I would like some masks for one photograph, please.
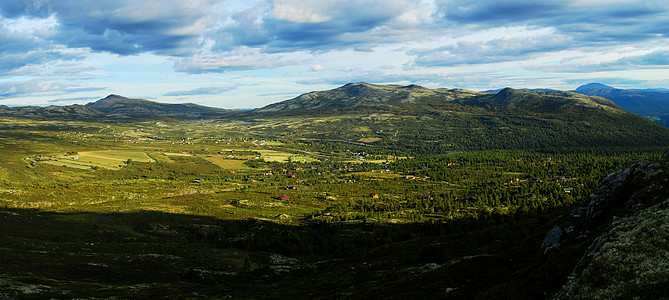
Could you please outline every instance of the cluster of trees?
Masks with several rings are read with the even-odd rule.
[[[469,152],[444,155],[427,155],[409,159],[402,159],[383,166],[371,163],[359,164],[353,167],[353,171],[367,171],[386,167],[399,174],[411,174],[410,178],[382,181],[364,180],[359,184],[373,191],[382,191],[380,198],[362,197],[357,200],[336,204],[312,217],[327,222],[334,222],[352,220],[376,220],[399,219],[413,221],[446,220],[465,217],[486,218],[493,216],[498,219],[518,215],[534,215],[540,211],[567,206],[580,205],[588,201],[595,188],[607,174],[636,160],[653,160],[662,155],[663,148],[588,148],[584,149],[547,149],[538,151],[522,150],[504,150]]]

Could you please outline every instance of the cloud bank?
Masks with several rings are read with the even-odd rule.
[[[637,67],[660,69],[669,66],[669,5],[666,1],[596,0],[497,1],[493,0],[332,0],[312,1],[290,0],[159,0],[136,1],[10,0],[0,2],[0,78],[2,86],[12,86],[16,92],[4,91],[3,98],[41,92],[41,88],[28,88],[15,82],[22,81],[38,86],[53,86],[52,91],[69,91],[65,80],[91,80],[75,74],[64,75],[63,69],[100,69],[107,72],[96,78],[115,76],[133,78],[110,66],[122,57],[158,57],[168,64],[175,75],[239,74],[273,82],[279,69],[296,83],[304,84],[340,82],[329,78],[393,78],[399,81],[423,80],[435,85],[451,85],[462,82],[444,73],[489,76],[476,82],[494,82],[504,70],[516,70],[501,77],[527,82],[534,76],[561,80],[556,85],[568,83],[565,73],[616,71]],[[223,92],[195,85],[191,89],[164,93],[158,95],[217,95]],[[107,57],[106,61],[93,61],[100,55]],[[598,61],[591,53],[607,56]],[[575,62],[573,57],[584,56],[583,61]],[[461,68],[476,68],[467,73]]]

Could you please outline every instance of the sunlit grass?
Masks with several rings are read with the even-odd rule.
[[[218,155],[202,155],[200,157],[224,169],[229,170],[246,170],[252,169],[244,164],[246,160],[233,159]]]

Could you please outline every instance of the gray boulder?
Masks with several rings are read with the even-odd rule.
[[[602,184],[596,188],[587,209],[586,216],[588,220],[596,219],[601,213],[604,207],[610,206],[609,201],[614,198],[629,176],[633,171],[644,167],[645,165],[641,160],[631,165],[630,166],[618,169],[607,176]]]
[[[548,232],[543,242],[542,241],[541,249],[545,251],[543,252],[545,253],[549,250],[558,247],[560,244],[560,240],[563,234],[563,230],[558,226],[556,225]]]

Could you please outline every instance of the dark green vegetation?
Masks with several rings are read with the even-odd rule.
[[[8,107],[0,104],[0,116],[26,118],[40,120],[66,120],[120,122],[128,122],[146,119],[180,120],[185,119],[197,119],[220,118],[233,115],[239,111],[208,107],[189,103],[183,104],[166,104],[140,99],[131,99],[116,95],[110,95],[95,102],[84,105],[57,106],[53,105],[45,107],[32,106],[16,107]]]
[[[328,92],[332,96],[309,100],[316,108],[292,99],[289,106],[218,119],[175,121],[165,114],[140,123],[134,117],[107,123],[0,118],[0,298],[30,299],[55,298],[301,298],[548,298],[561,290],[574,267],[612,218],[629,210],[627,204],[589,204],[599,184],[611,171],[639,160],[657,161],[669,145],[669,130],[621,110],[608,100],[558,92],[524,92],[508,89],[492,95],[458,90],[429,90],[415,86],[402,87],[353,84]],[[571,230],[559,248],[540,249],[547,232],[556,225]],[[655,188],[636,196],[662,199],[666,168],[651,167]],[[333,97],[355,97],[360,106],[345,113],[332,111]],[[587,205],[597,207],[597,217],[571,217],[574,208]],[[127,110],[139,111],[146,103],[139,100],[137,109],[121,98]],[[638,210],[660,202],[652,200],[634,208]]]
[[[164,104],[141,99],[131,99],[116,95],[110,95],[96,102],[86,104],[86,107],[93,109],[108,115],[109,118],[127,118],[136,119],[156,117],[168,118],[187,119],[220,118],[230,114],[235,111],[202,106],[190,103],[184,104]]]
[[[664,145],[669,139],[669,131],[638,116],[622,110],[612,102],[603,98],[585,96],[575,93],[555,91],[520,91],[507,88],[495,94],[477,93],[464,90],[428,89],[416,86],[379,86],[363,83],[349,84],[334,90],[308,93],[294,99],[274,104],[249,113],[256,116],[243,126],[246,133],[269,134],[278,137],[300,138],[326,144],[336,139],[336,145],[327,145],[333,149],[345,141],[350,145],[365,145],[390,154],[431,154],[467,150],[514,149],[529,149],[555,147]]]
[[[590,84],[579,87],[575,92],[586,95],[603,97],[611,100],[624,109],[652,120],[664,126],[669,126],[669,92],[662,90],[633,90],[619,89],[604,85],[598,84]]]

